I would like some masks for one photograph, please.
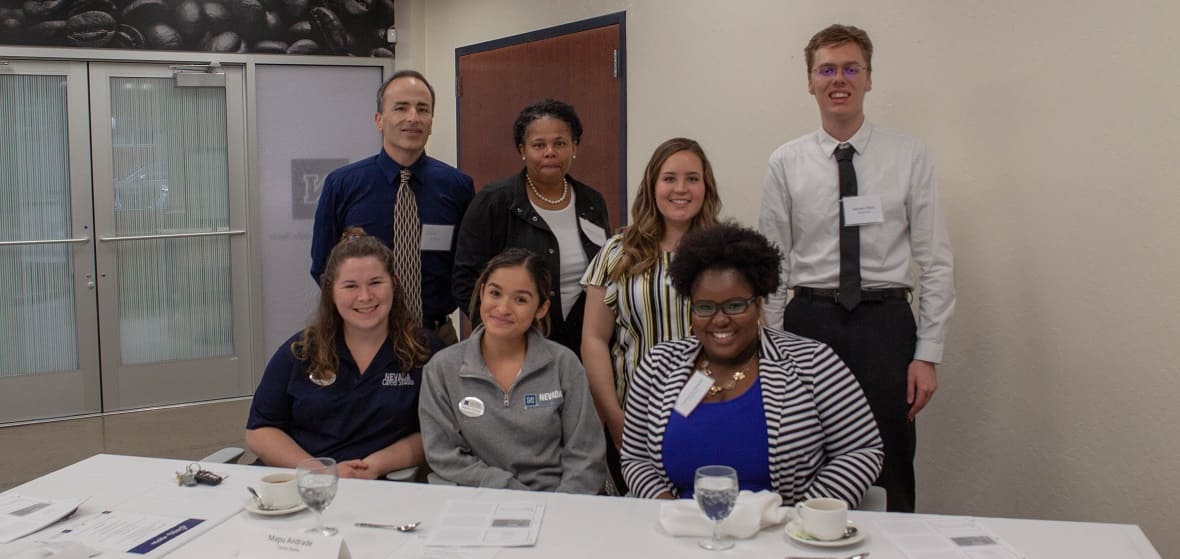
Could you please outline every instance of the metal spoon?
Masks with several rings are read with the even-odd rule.
[[[363,522],[357,522],[353,525],[359,527],[393,530],[404,533],[416,531],[421,522],[419,521],[399,525],[391,524],[386,524]]]
[[[264,503],[256,490],[250,486],[246,486],[247,491],[253,496],[256,505],[259,510],[277,510],[276,508],[271,506]]]
[[[856,526],[848,526],[845,531],[841,539],[845,539],[850,538],[856,535],[859,531]],[[854,556],[848,559],[861,559]]]

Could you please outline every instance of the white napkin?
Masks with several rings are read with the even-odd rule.
[[[782,501],[780,494],[768,491],[753,492],[744,490],[739,493],[734,510],[722,523],[721,528],[724,535],[743,539],[751,537],[766,527],[784,523],[788,518],[789,507],[781,507]],[[714,523],[705,516],[694,500],[681,499],[661,504],[659,523],[667,533],[674,536],[710,536],[712,532]]]

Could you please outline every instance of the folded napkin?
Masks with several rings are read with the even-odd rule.
[[[764,528],[784,523],[788,518],[789,507],[782,507],[781,495],[768,491],[753,492],[744,490],[739,493],[734,510],[721,524],[722,533],[729,536],[743,539],[751,537]],[[659,523],[667,533],[674,536],[708,536],[712,534],[714,523],[705,516],[694,500],[682,499],[663,503],[660,510]]]

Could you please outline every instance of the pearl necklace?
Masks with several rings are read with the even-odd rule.
[[[723,384],[715,384],[708,389],[708,397],[714,396],[724,391],[729,390],[735,387],[737,382],[743,381],[746,377],[746,373],[742,370],[746,368],[757,359],[757,353],[744,364],[742,368],[735,370],[728,381]],[[707,376],[713,379],[713,373],[710,369],[710,364],[707,359],[703,359],[701,366],[698,370]]]
[[[526,173],[526,180],[531,190],[538,199],[551,205],[559,205],[565,201],[569,193],[570,189],[568,181],[563,177],[563,190],[561,196],[556,199],[551,199],[544,196],[538,190],[530,176]]]

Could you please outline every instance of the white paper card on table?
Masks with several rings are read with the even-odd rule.
[[[451,251],[451,246],[454,226],[447,225],[422,224],[420,251]]]
[[[9,492],[0,496],[0,543],[9,543],[17,539],[42,529],[72,514],[85,499],[40,499]]]
[[[685,417],[689,416],[708,393],[709,389],[714,385],[715,381],[710,377],[698,371],[694,373],[686,383],[678,396],[674,406],[674,410],[681,415]]]
[[[47,543],[74,542],[102,552],[125,553],[147,557],[161,557],[205,528],[206,519],[197,518],[165,517],[117,511],[104,511],[85,520],[81,523],[48,536]]]
[[[431,531],[426,546],[522,547],[535,545],[538,537],[545,506],[541,503],[510,503],[463,501],[448,501],[435,529]]]
[[[967,517],[939,518],[915,516],[911,518],[878,520],[877,525],[881,530],[904,555],[910,559],[1021,559],[1025,557],[988,530],[973,518]]]
[[[266,530],[251,533],[241,547],[238,555],[238,559],[349,559],[350,555],[346,544],[340,535],[328,536],[279,530]]]
[[[870,195],[859,196],[842,198],[845,226],[856,226],[883,222],[883,210],[880,196]]]
[[[395,551],[389,559],[493,559],[499,552],[499,548],[495,547],[427,547],[422,539],[415,539]]]

